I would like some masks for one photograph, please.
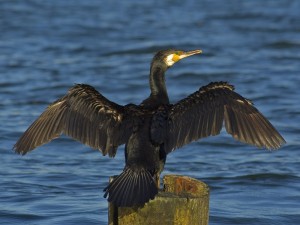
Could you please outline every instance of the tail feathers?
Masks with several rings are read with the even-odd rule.
[[[127,168],[104,189],[105,192],[104,197],[108,197],[108,201],[119,207],[124,207],[141,206],[148,202],[150,199],[154,199],[155,195],[158,193],[158,189],[152,176],[148,170],[142,169],[138,170],[134,170]]]

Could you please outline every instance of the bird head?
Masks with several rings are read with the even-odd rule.
[[[156,53],[156,54],[153,59],[153,62],[158,62],[162,63],[168,67],[168,68],[172,66],[174,64],[182,59],[193,55],[202,53],[202,50],[197,50],[189,51],[185,52],[185,51],[169,49],[170,50],[162,50]]]

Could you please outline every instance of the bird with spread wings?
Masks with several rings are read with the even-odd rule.
[[[122,173],[113,180],[105,189],[105,197],[116,206],[140,206],[153,199],[158,192],[159,186],[159,176],[163,169],[168,154],[176,149],[193,141],[213,135],[218,135],[224,125],[227,132],[239,141],[262,148],[273,149],[278,149],[285,141],[268,120],[254,106],[251,102],[234,91],[234,87],[226,82],[214,82],[202,87],[192,94],[174,104],[169,102],[165,81],[165,73],[173,64],[186,57],[201,53],[201,49],[187,52],[177,50],[163,50],[155,54],[150,67],[150,96],[139,105],[131,104],[123,106],[110,101],[91,86],[84,84],[77,84],[69,90],[67,94],[50,105],[27,129],[14,146],[14,150],[20,154],[24,154],[58,137],[63,133],[93,148],[98,149],[104,155],[115,156],[118,146],[125,144],[125,167]]]

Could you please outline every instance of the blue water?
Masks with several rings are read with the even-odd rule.
[[[252,100],[262,113],[268,118],[288,142],[280,150],[272,152],[239,143],[223,132],[219,136],[207,138],[191,144],[169,155],[164,173],[187,175],[205,181],[210,186],[210,224],[245,224],[249,225],[286,224],[293,225],[300,224],[300,141],[299,134],[300,108],[299,104],[300,90],[300,2],[296,0],[276,1],[241,1],[237,0],[189,1],[114,1],[78,0],[74,1],[2,0],[0,6],[0,191],[0,224],[107,224],[107,202],[102,191],[107,184],[109,176],[119,174],[124,166],[123,146],[121,146],[115,159],[111,159],[65,136],[51,142],[22,157],[12,151],[13,145],[34,119],[40,115],[47,105],[61,96],[75,83],[87,83],[93,85],[106,97],[120,104],[139,103],[149,94],[148,79],[150,61],[157,50],[173,47],[185,50],[202,49],[204,54],[183,60],[172,67],[166,74],[167,85],[171,101],[176,102],[209,82],[221,80],[234,84],[237,92]]]

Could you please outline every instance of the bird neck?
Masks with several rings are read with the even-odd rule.
[[[168,104],[169,102],[169,100],[165,82],[165,71],[168,69],[161,67],[152,65],[150,71],[150,85],[151,93],[150,98],[155,99],[158,103],[163,104]]]

